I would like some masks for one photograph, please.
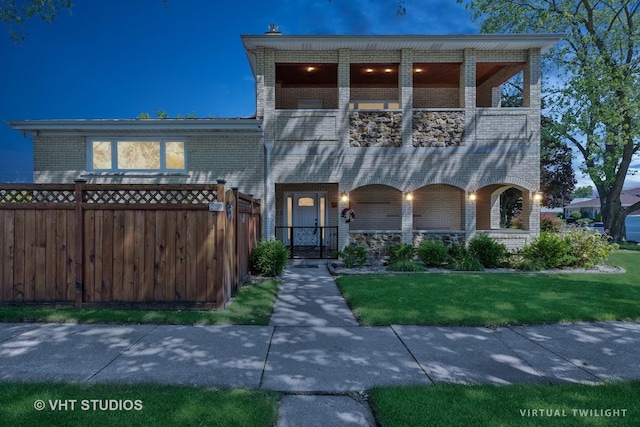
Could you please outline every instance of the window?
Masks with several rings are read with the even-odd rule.
[[[169,139],[151,139],[147,140],[129,139],[118,140],[112,139],[97,139],[89,141],[88,154],[88,169],[94,171],[152,171],[177,172],[186,170],[185,158],[185,141]]]

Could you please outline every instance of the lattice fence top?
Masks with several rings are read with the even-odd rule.
[[[35,189],[25,189],[14,188],[10,189],[0,189],[0,203],[25,203],[29,204],[52,203],[75,203],[75,194],[73,188],[63,189],[51,189],[47,188]]]
[[[112,204],[201,204],[215,201],[217,192],[209,188],[155,189],[133,188],[129,189],[125,187],[118,189],[87,189],[83,191],[83,202],[88,203]]]

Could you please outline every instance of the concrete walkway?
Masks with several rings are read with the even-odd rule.
[[[375,425],[362,392],[374,386],[445,383],[491,383],[495,384],[576,382],[592,384],[609,379],[640,379],[640,322],[612,322],[510,327],[492,329],[472,327],[429,327],[411,326],[359,327],[325,267],[288,266],[269,326],[84,325],[66,324],[0,324],[0,381],[62,381],[86,383],[138,383],[143,382],[236,388],[268,389],[282,392],[279,417],[279,426],[348,425]]]

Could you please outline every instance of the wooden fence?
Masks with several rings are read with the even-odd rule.
[[[69,185],[0,185],[0,302],[7,304],[42,303],[72,303],[78,306],[143,306],[155,308],[222,307],[248,277],[250,254],[260,238],[260,201],[235,190],[225,190],[225,182],[220,180],[217,185],[122,185],[77,183]]]

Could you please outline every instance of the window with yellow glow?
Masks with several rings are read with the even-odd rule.
[[[128,140],[101,140],[90,141],[87,161],[89,170],[100,171],[184,171],[186,167],[185,155],[186,156],[185,142],[177,140],[138,140],[134,139]]]

